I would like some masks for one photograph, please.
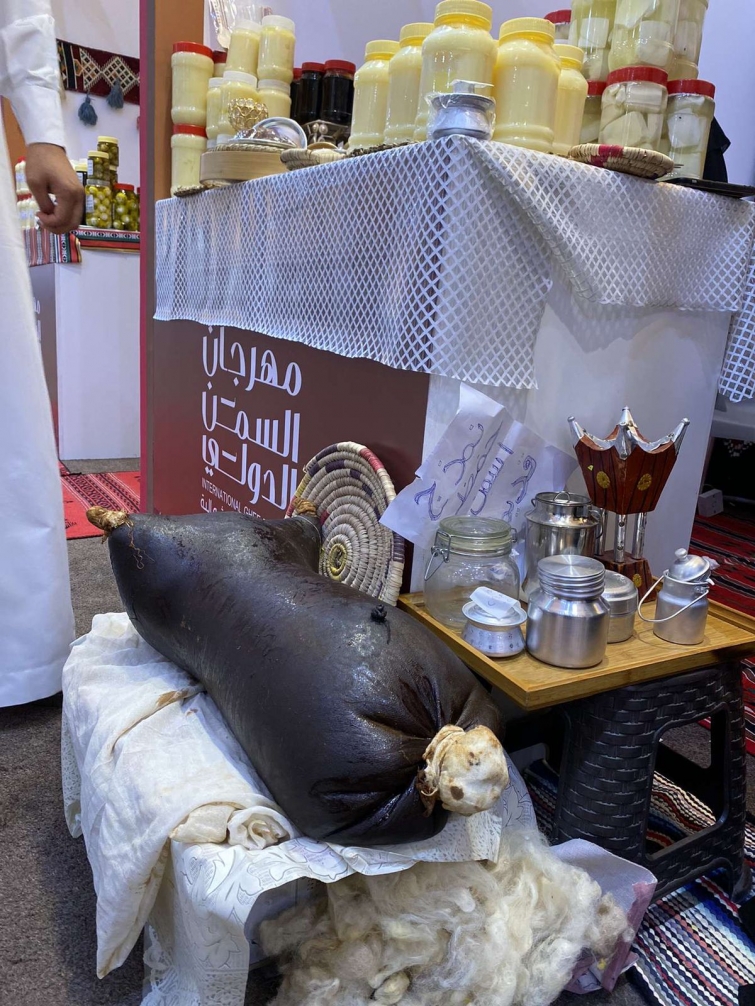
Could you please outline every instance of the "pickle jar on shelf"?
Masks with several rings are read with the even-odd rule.
[[[357,70],[354,80],[354,99],[350,139],[348,144],[350,149],[372,148],[384,143],[389,85],[389,62],[399,49],[398,42],[390,40],[375,40],[368,43],[365,50],[365,63]]]
[[[674,176],[683,176],[700,180],[703,176],[710,132],[715,111],[715,87],[711,82],[696,79],[672,81],[668,86],[668,101],[664,134],[663,152],[674,160]]]
[[[113,137],[99,136],[97,142],[97,148],[99,152],[106,153],[109,158],[109,167],[117,169],[119,166],[119,142],[117,138]]]
[[[88,179],[102,182],[109,185],[110,181],[110,167],[109,156],[102,151],[97,150],[89,152],[87,160],[87,173]]]
[[[508,523],[498,519],[475,517],[453,517],[441,520],[427,566],[424,587],[425,602],[430,615],[447,626],[461,631],[466,623],[463,608],[478,587],[487,586],[514,598],[519,598],[520,576],[512,552],[517,537]]]
[[[583,144],[599,144],[602,107],[602,96],[607,86],[605,82],[597,81],[588,81],[588,89],[583,116],[579,142]]]
[[[610,73],[602,99],[601,127],[599,142],[603,144],[656,150],[660,150],[668,98],[666,73],[658,68],[646,66],[624,68]]]
[[[554,44],[554,25],[545,19],[524,17],[505,22],[500,28],[500,41],[494,76],[494,94],[496,101],[496,123],[493,135],[494,140],[550,154],[553,145],[556,108],[561,66]]]
[[[171,114],[173,123],[179,125],[189,125],[205,127],[206,119],[206,100],[209,81],[213,77],[214,67],[212,52],[208,47],[192,42],[176,42],[173,47],[173,53],[171,57],[172,77],[172,103]]]
[[[389,66],[389,87],[385,137],[385,142],[394,145],[413,141],[419,100],[423,60],[422,53],[423,42],[433,29],[433,24],[418,22],[402,26],[399,38],[399,51],[391,58]]]
[[[553,152],[561,156],[568,156],[571,149],[580,142],[584,111],[588,90],[588,83],[581,72],[583,57],[582,49],[566,44],[558,44],[555,49],[561,63],[561,70],[558,87],[554,131]]]
[[[427,98],[434,93],[452,93],[454,80],[463,80],[485,84],[492,84],[497,48],[496,43],[490,33],[492,26],[492,8],[480,0],[443,0],[436,6],[434,26],[422,45],[422,69],[414,141],[427,140],[427,128],[430,110]]]
[[[569,38],[569,43],[582,49],[584,53],[582,73],[590,81],[606,81],[609,71],[609,58],[616,11],[616,0],[573,0]]]
[[[134,186],[129,184],[119,183],[114,187],[112,201],[112,228],[131,232],[139,229]]]
[[[555,36],[555,42],[569,42],[570,26],[572,14],[571,9],[563,9],[545,14],[544,18],[554,24]]]
[[[608,68],[612,71],[633,66],[652,66],[668,72],[671,68],[674,56],[674,40],[677,28],[680,0],[617,0],[616,11]]]
[[[112,194],[110,186],[106,181],[94,178],[89,178],[85,190],[85,216],[86,226],[101,229],[107,229],[111,227],[112,219]]]

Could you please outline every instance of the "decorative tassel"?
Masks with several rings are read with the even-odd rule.
[[[78,110],[78,117],[85,125],[94,126],[97,124],[98,118],[96,110],[92,104],[90,96],[88,94]]]
[[[107,97],[106,101],[109,106],[114,109],[122,109],[124,106],[124,97],[122,88],[119,80],[117,78],[113,83],[110,92]]]

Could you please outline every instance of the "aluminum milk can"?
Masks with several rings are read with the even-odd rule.
[[[564,492],[541,492],[532,501],[534,509],[526,514],[527,523],[526,536],[526,572],[523,590],[526,600],[538,586],[538,563],[543,558],[555,555],[579,555],[594,556],[598,550],[602,525],[602,511],[593,505],[588,497]]]
[[[707,558],[689,555],[686,549],[680,549],[675,552],[675,561],[645,596],[643,603],[657,584],[663,582],[658,594],[655,619],[647,619],[639,612],[641,619],[654,625],[654,634],[665,641],[683,645],[696,645],[703,641],[709,605],[708,600],[709,589],[713,582],[710,578],[711,562]]]

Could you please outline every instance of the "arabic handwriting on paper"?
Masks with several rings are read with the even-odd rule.
[[[524,516],[530,505],[530,498],[538,492],[563,487],[576,465],[576,460],[545,441],[522,424],[514,420],[504,407],[480,392],[462,384],[458,411],[434,449],[419,468],[415,482],[400,493],[387,509],[382,522],[417,545],[426,548],[432,544],[440,519],[451,514],[492,517],[506,520],[519,532],[523,531]]]
[[[284,409],[282,416],[256,415],[254,389],[258,385],[284,393],[288,399],[297,397],[302,389],[302,374],[298,363],[281,365],[271,349],[259,354],[255,344],[246,349],[239,340],[227,345],[225,329],[221,327],[216,334],[212,329],[203,337],[202,356],[204,372],[208,379],[201,401],[203,427],[202,458],[205,466],[200,507],[207,512],[223,509],[235,509],[249,514],[260,501],[266,501],[278,511],[284,512],[297,487],[301,423],[301,414],[290,407]],[[241,488],[230,493],[210,480],[220,474]],[[271,455],[267,462],[257,451]],[[214,390],[213,381],[220,385]]]

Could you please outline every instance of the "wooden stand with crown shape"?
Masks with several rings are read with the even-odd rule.
[[[641,435],[628,408],[623,409],[619,423],[607,438],[602,439],[587,433],[572,416],[569,420],[575,443],[575,450],[592,502],[604,511],[603,542],[607,541],[609,512],[615,517],[614,548],[599,556],[607,569],[621,573],[633,580],[641,594],[649,590],[654,581],[648,562],[644,557],[645,533],[648,513],[655,510],[676,461],[689,421],[685,418],[671,434],[655,442],[650,442]],[[627,550],[627,531],[630,516],[635,518],[631,546]]]

